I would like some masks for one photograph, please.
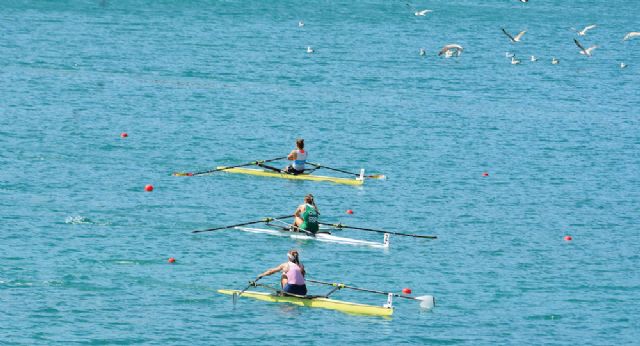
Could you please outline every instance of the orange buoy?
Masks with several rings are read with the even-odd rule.
[[[120,135],[121,138],[125,138],[128,137],[128,133],[124,132],[123,131]]]
[[[352,214],[354,213],[353,210],[349,209],[346,211],[346,213],[351,215]]]
[[[174,257],[170,257],[168,260],[168,263],[175,263],[175,261],[176,261]]]
[[[154,188],[153,185],[149,184],[147,184],[144,189],[145,191],[149,192],[153,191]]]
[[[484,177],[488,177],[489,175],[489,173],[487,172],[483,172],[482,175]]]
[[[565,241],[571,241],[572,239],[573,238],[569,235],[566,235],[564,238]]]
[[[403,288],[402,293],[405,294],[411,294],[412,292],[413,291],[409,288]]]

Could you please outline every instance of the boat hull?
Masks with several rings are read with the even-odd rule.
[[[349,245],[364,246],[376,248],[389,248],[389,236],[386,236],[386,241],[382,243],[336,236],[325,233],[317,233],[315,237],[297,232],[285,231],[269,229],[245,227],[235,227],[235,229],[251,233],[266,234],[278,236],[287,236],[294,239],[311,240]]]
[[[320,308],[334,310],[350,314],[376,316],[391,316],[393,313],[393,308],[348,302],[326,298],[318,297],[288,296],[280,296],[264,292],[248,291],[242,292],[242,297],[252,298],[263,301],[279,303],[285,303],[314,308]],[[230,295],[237,294],[241,291],[235,290],[231,290],[219,289],[218,293]]]
[[[216,168],[228,173],[246,174],[258,176],[280,178],[294,180],[302,180],[326,182],[333,182],[331,183],[359,186],[364,184],[364,180],[346,178],[323,176],[308,174],[301,174],[297,175],[281,173],[259,169],[243,168],[231,168],[225,169],[225,166],[220,166]]]

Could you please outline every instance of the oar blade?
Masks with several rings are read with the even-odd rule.
[[[420,301],[420,306],[422,309],[429,310],[433,309],[435,306],[435,300],[434,296],[430,295],[423,295],[425,296],[419,296],[414,298],[419,301]]]
[[[236,292],[235,291],[232,295],[232,299],[234,307],[237,303],[238,297],[238,293]]]

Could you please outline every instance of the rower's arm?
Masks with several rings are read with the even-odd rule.
[[[300,217],[300,214],[304,211],[300,210],[303,209],[299,206],[296,210],[294,214],[295,217]]]
[[[295,150],[292,150],[288,156],[287,159],[291,161],[295,160],[297,159],[297,155]]]
[[[258,276],[260,277],[269,276],[275,273],[282,271],[285,264],[284,263],[274,268],[269,269]]]

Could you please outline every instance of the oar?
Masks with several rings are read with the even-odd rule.
[[[262,278],[263,277],[259,276],[254,280],[249,282],[249,285],[238,293],[233,293],[232,297],[233,301],[233,304],[235,307],[238,297],[248,289],[253,286],[256,286],[256,282]]]
[[[244,223],[227,226],[220,227],[201,230],[195,230],[191,232],[193,233],[197,233],[213,231],[232,228],[237,227],[254,224],[260,223],[264,222],[265,223],[271,222],[269,221],[284,219],[293,217],[295,215],[289,215],[285,216],[282,216],[274,218],[269,218],[269,217],[261,219],[261,220],[246,222]]]
[[[359,174],[343,170],[325,166],[319,164],[308,162],[307,163],[315,167],[319,168],[323,168],[343,173],[352,175],[359,176]],[[363,177],[374,179],[386,179],[386,176],[381,174],[376,174],[374,175],[366,175]]]
[[[288,157],[278,157],[280,158],[275,158],[267,160],[254,161],[247,163],[239,165],[231,166],[220,168],[210,170],[206,171],[190,173],[191,172],[176,172],[171,175],[176,176],[194,176],[212,173],[215,172],[229,169],[234,168],[255,165],[262,163],[275,161],[287,158]]]
[[[345,288],[353,290],[388,295],[390,294],[396,297],[420,301],[420,307],[429,309],[435,306],[435,300],[433,296],[429,295],[415,297],[388,292],[381,291],[361,288],[350,286],[340,283],[333,283],[315,280],[305,278],[305,281],[331,286],[340,289]]]
[[[411,237],[420,238],[433,239],[437,239],[437,236],[429,235],[422,235],[394,232],[365,228],[349,226],[340,223],[336,224],[324,223],[319,222],[319,224],[324,225],[331,226],[340,229],[346,228],[365,231],[381,233],[386,233],[394,235]]]

